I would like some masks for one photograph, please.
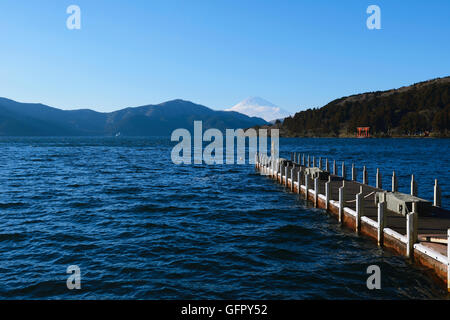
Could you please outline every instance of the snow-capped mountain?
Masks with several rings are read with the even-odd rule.
[[[284,110],[270,102],[259,97],[252,97],[244,100],[234,106],[226,111],[235,111],[246,115],[252,117],[259,117],[269,122],[275,120],[279,119],[283,119],[291,115],[288,111]]]

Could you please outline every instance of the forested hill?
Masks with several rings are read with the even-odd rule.
[[[310,109],[296,113],[293,117],[286,118],[281,126],[281,134],[285,136],[354,136],[358,127],[369,126],[371,136],[419,136],[423,135],[440,136],[450,136],[450,76],[431,80],[393,90],[373,92],[355,95],[338,99],[331,102],[319,109]]]

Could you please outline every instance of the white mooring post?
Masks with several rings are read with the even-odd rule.
[[[314,200],[314,206],[317,207],[318,207],[318,201],[319,185],[319,179],[317,176],[314,180],[314,189],[315,193]]]
[[[264,172],[265,160],[263,156],[261,156],[261,167],[260,172],[263,176]]]
[[[285,168],[285,178],[284,183],[286,188],[288,185],[288,164]]]
[[[418,241],[418,229],[419,225],[418,224],[419,214],[418,207],[418,203],[414,202],[412,204],[413,213],[414,213],[413,219],[414,217],[414,222],[413,235],[414,243],[417,243]]]
[[[339,189],[339,205],[338,220],[341,224],[343,220],[344,198],[344,193],[345,181],[344,179],[343,184]]]
[[[352,163],[352,168],[351,172],[352,178],[351,176],[352,181],[356,181],[356,169],[354,163]]]
[[[301,167],[302,162],[301,164],[301,155],[299,152],[298,157],[298,163]]]
[[[337,175],[337,169],[336,160],[333,160],[333,175]]]
[[[416,217],[417,213],[413,211],[413,212],[407,214],[407,222],[406,220],[407,226],[407,241],[406,256],[410,258],[413,257],[413,253],[414,245],[418,239],[414,237],[417,233],[416,229],[417,227],[417,223],[415,223],[417,219]]]
[[[277,162],[276,175],[276,179],[278,182],[278,173],[281,173],[281,161],[278,157]]]
[[[325,165],[326,167],[325,169],[328,173],[329,171],[329,163],[328,158],[326,158]]]
[[[448,229],[447,238],[447,273],[447,282],[448,292],[450,292],[450,228]]]
[[[281,171],[282,167],[281,161],[278,161],[277,173],[276,178],[277,182],[279,181],[278,178],[278,174],[279,172],[281,176],[282,175]]]
[[[273,164],[275,160],[271,157],[273,156],[270,156],[269,161],[270,167],[269,174],[272,179],[273,173]]]
[[[312,160],[312,167],[316,167],[315,155],[314,157],[313,155]]]
[[[328,210],[329,208],[329,203],[331,195],[331,183],[330,179],[331,177],[329,175],[329,179],[325,184],[325,196],[326,198],[325,203],[325,209]]]
[[[377,212],[378,216],[378,235],[377,237],[378,241],[378,245],[381,246],[383,245],[384,237],[385,215],[386,204],[384,201],[378,203],[378,208]]]
[[[305,174],[305,199],[308,200],[308,196],[309,184],[309,174]]]
[[[381,174],[379,168],[377,168],[376,179],[376,188],[381,189],[382,189],[382,179]]]
[[[263,165],[263,175],[266,175],[267,171],[267,158],[268,157],[264,156]]]
[[[279,182],[282,183],[283,167],[282,163],[283,162],[279,161],[279,166],[278,171],[280,175],[280,179]],[[278,173],[277,175],[277,182],[278,180]]]
[[[265,159],[266,157],[265,164],[265,175],[268,175],[269,171],[269,159],[266,155]]]
[[[363,212],[363,195],[362,190],[360,193],[356,194],[356,214],[355,231],[358,233],[360,231],[361,219]]]
[[[275,178],[276,178],[276,176],[278,169],[277,171],[278,167],[278,159],[276,159],[273,163],[273,173],[272,177]]]
[[[418,195],[418,191],[417,182],[414,177],[414,175],[412,175],[411,178],[411,194],[412,196],[416,196]]]
[[[302,165],[305,166],[306,166],[305,158],[305,154],[302,154]]]
[[[262,173],[264,176],[265,172],[266,162],[266,158],[263,154],[262,163]]]
[[[434,192],[434,198],[433,205],[437,207],[441,207],[441,189],[439,185],[438,186],[438,181],[439,180],[435,179]]]
[[[310,167],[310,155],[308,155],[307,160],[307,167]]]
[[[365,165],[363,168],[363,184],[368,184],[368,173]]]
[[[293,193],[294,189],[294,166],[291,170],[291,190]]]
[[[342,165],[342,177],[345,181],[346,177],[346,170],[345,163],[343,160]]]
[[[393,171],[392,180],[392,192],[394,192],[398,191],[398,182],[397,177],[395,173],[395,171]]]
[[[302,168],[300,167],[297,173],[297,177],[298,187],[297,193],[300,194],[301,192],[301,170]]]
[[[271,163],[271,178],[275,177],[274,176],[275,163],[275,159],[272,158]]]

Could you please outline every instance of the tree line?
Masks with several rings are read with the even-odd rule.
[[[281,126],[282,133],[287,136],[354,136],[358,127],[370,127],[370,135],[375,136],[419,136],[423,135],[442,136],[450,136],[450,77],[446,77],[416,84],[395,90],[371,92],[339,99],[333,101],[321,108],[314,108],[299,112],[293,116],[286,118]]]

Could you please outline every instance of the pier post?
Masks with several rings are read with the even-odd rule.
[[[417,222],[416,224],[417,217],[416,219],[417,212],[412,212],[407,214],[407,222],[406,220],[407,226],[407,248],[406,256],[410,258],[412,258],[413,257],[413,253],[414,245],[417,241],[416,234],[417,236]]]
[[[297,173],[298,191],[297,189],[298,194],[301,194],[301,173],[302,167],[300,167]]]
[[[377,168],[376,179],[376,188],[381,189],[382,189],[382,179],[381,174],[379,170],[379,168]]]
[[[285,168],[285,178],[284,183],[286,188],[288,185],[288,164]]]
[[[385,215],[386,204],[384,201],[378,203],[377,213],[378,215],[378,235],[377,237],[378,241],[378,245],[381,246],[383,245],[384,237]]]
[[[293,162],[296,163],[297,161],[297,154],[298,153],[294,152]]]
[[[294,155],[292,151],[290,154],[291,158],[290,159],[292,162],[294,159]]]
[[[303,154],[302,157],[302,165],[305,166],[306,166],[305,158],[305,154]]]
[[[294,189],[294,166],[291,170],[291,190],[293,193]]]
[[[345,181],[343,181],[343,185],[339,188],[339,205],[338,220],[341,224],[342,222],[343,213],[344,205],[344,193]]]
[[[365,165],[363,168],[363,184],[366,184],[367,186],[368,182],[368,173]]]
[[[261,162],[261,167],[260,172],[263,176],[264,175],[265,165],[265,159],[262,155]]]
[[[263,155],[263,159],[262,163],[263,167],[262,170],[262,174],[265,175],[266,171],[266,164],[267,160],[266,156]]]
[[[263,174],[265,172],[265,168],[267,164],[267,156],[265,155],[263,155],[263,161],[262,162],[264,171],[263,169]]]
[[[337,175],[337,171],[336,160],[334,160],[333,163],[333,175]]]
[[[357,194],[356,195],[356,213],[355,230],[358,234],[360,230],[361,221],[361,217],[363,213],[363,194],[361,189],[361,192]]]
[[[342,177],[345,181],[346,177],[346,170],[345,163],[346,162],[342,161]]]
[[[447,234],[447,262],[448,260],[447,269],[447,282],[448,292],[450,292],[450,229],[449,227]]]
[[[418,194],[418,189],[417,182],[414,177],[414,175],[412,175],[411,178],[411,195],[413,196],[417,196]]]
[[[277,176],[279,169],[279,159],[276,159],[274,171],[274,177],[277,181],[278,178],[278,174]]]
[[[307,160],[307,167],[310,167],[310,155],[308,155]]]
[[[325,169],[328,173],[329,171],[329,163],[328,158],[326,158],[325,165]]]
[[[441,189],[439,185],[438,186],[438,181],[439,180],[435,179],[434,192],[434,198],[433,205],[436,207],[441,207]],[[450,245],[449,246],[450,248]]]
[[[394,192],[398,191],[398,182],[397,177],[395,173],[395,171],[393,171],[392,180],[392,192]]]
[[[319,164],[318,165],[319,169],[322,169],[322,159],[323,158],[319,157]]]
[[[414,222],[413,235],[414,243],[417,243],[418,241],[418,222],[419,216],[418,205],[416,202],[412,202],[412,207],[414,215],[413,214]]]
[[[330,179],[331,177],[329,175],[329,179],[325,184],[325,195],[326,199],[325,208],[327,211],[329,208],[329,204],[331,193],[331,183]]]
[[[282,184],[283,180],[282,181],[283,175],[283,166],[281,162],[279,162],[279,168],[280,178],[279,183]],[[278,180],[278,173],[277,175],[277,182]]]
[[[351,177],[352,181],[356,181],[356,174],[357,176],[356,171],[356,169],[354,163],[352,163],[352,168],[351,172],[352,178]]]
[[[268,174],[271,178],[272,177],[272,173],[273,161],[271,158],[272,157],[269,157],[268,164]]]
[[[314,200],[314,205],[317,209],[318,204],[318,200],[319,186],[319,177],[316,177],[314,180],[314,189],[315,193]]]
[[[309,174],[305,174],[305,197],[306,201],[308,200],[308,196],[309,184]]]
[[[312,160],[312,167],[316,167],[315,155],[314,157],[313,155]]]
[[[272,159],[271,163],[271,167],[272,171],[271,174],[271,178],[274,178],[274,173],[275,169],[276,161],[275,159]]]

